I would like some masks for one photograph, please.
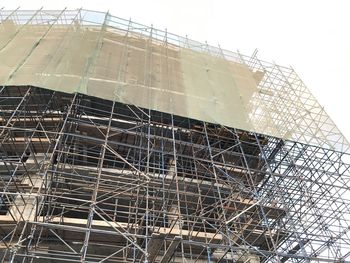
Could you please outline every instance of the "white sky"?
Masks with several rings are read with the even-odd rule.
[[[169,32],[185,36],[201,42],[207,41],[211,45],[219,44],[222,48],[234,51],[238,50],[244,54],[251,55],[256,47],[259,51],[258,57],[268,61],[274,61],[278,64],[293,67],[346,137],[350,140],[350,7],[350,1],[344,0],[331,0],[327,1],[317,0],[217,0],[213,1],[205,0],[156,0],[152,1],[132,0],[115,1],[101,0],[33,0],[29,1],[3,0],[0,4],[0,8],[14,9],[19,6],[23,9],[62,9],[66,7],[70,9],[82,8],[100,11],[108,11],[113,15],[128,19],[158,28],[163,29],[167,28]]]

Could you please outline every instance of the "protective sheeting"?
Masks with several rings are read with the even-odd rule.
[[[293,70],[261,61],[254,56],[248,57],[186,39],[166,32],[114,17],[108,14],[83,10],[41,11],[2,11],[0,30],[0,85],[31,85],[69,93],[77,92],[102,98],[135,105],[142,107],[237,128],[342,151],[349,151],[349,144]]]

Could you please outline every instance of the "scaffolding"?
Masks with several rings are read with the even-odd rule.
[[[71,93],[75,92],[172,114],[227,126],[345,152],[350,152],[350,145],[292,68],[284,67],[258,59],[255,53],[250,57],[201,43],[160,30],[116,17],[108,13],[96,12],[86,10],[36,11],[17,10],[0,12],[0,85],[28,85]]]
[[[84,68],[77,86],[65,78],[59,62],[55,80],[49,66],[40,67],[40,77],[25,84],[30,72],[34,75],[39,72],[29,61],[35,61],[34,50],[44,43],[35,41],[18,51],[18,61],[14,64],[11,57],[7,63],[0,60],[1,68],[12,65],[8,72],[1,71],[0,111],[0,262],[204,262],[350,262],[350,159],[347,142],[292,69],[285,68],[259,60],[255,55],[249,58],[235,52],[236,90],[243,93],[237,80],[248,72],[256,84],[247,89],[249,99],[241,110],[255,126],[248,129],[227,125],[219,120],[209,121],[205,115],[197,115],[193,111],[179,112],[179,100],[171,102],[172,108],[165,110],[152,101],[167,105],[152,93],[147,95],[146,105],[130,96],[124,96],[121,83],[132,69],[124,70],[129,52],[124,53],[115,69],[117,83],[107,77],[96,77],[98,63]],[[100,17],[99,30],[105,25],[116,30],[111,21],[124,21],[107,14],[83,10],[45,11],[2,11],[0,27],[11,24],[17,33],[1,38],[0,58],[10,54],[8,44],[25,31],[34,33],[39,27],[45,37],[49,37],[50,21],[63,31],[70,22],[75,25],[74,33],[83,25],[91,31],[94,26],[90,20]],[[187,54],[189,48],[197,58],[206,52],[205,62],[212,56],[215,63],[230,56],[225,51],[182,38],[188,46],[175,45]],[[152,43],[163,32],[128,21],[124,24],[140,35],[152,32]],[[149,68],[145,66],[142,82],[144,87],[157,87]],[[98,54],[88,57],[90,62],[102,57],[102,41],[93,42]],[[174,90],[177,84],[175,76],[167,74],[168,90]],[[282,136],[276,136],[271,127],[285,128]],[[107,79],[117,87],[113,90],[103,89]],[[151,65],[151,53],[146,52],[145,65]],[[21,27],[29,21],[33,24],[25,30]],[[25,58],[19,53],[25,49],[29,52]],[[198,82],[186,86],[185,93]],[[174,70],[171,63],[165,62],[168,69]],[[89,89],[95,85],[101,93]],[[166,47],[167,53],[178,48]],[[75,79],[80,74],[72,73]]]

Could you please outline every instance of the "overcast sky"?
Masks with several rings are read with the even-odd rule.
[[[37,9],[41,7],[48,9],[74,9],[82,7],[86,9],[102,11],[108,11],[114,15],[159,28],[181,35],[188,35],[189,38],[214,45],[220,44],[222,48],[234,51],[238,50],[243,53],[248,55],[252,54],[255,48],[259,49],[258,57],[268,61],[274,61],[278,64],[293,67],[322,105],[346,137],[350,140],[350,37],[350,1],[344,0],[321,1],[301,0],[251,0],[231,1],[217,0],[213,1],[205,0],[159,0],[149,1],[125,0],[121,1],[93,0],[33,0],[29,1],[3,0],[0,4],[0,8],[13,9],[19,6],[23,9]]]

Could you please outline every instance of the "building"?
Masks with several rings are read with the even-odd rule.
[[[250,57],[197,42],[160,30],[115,17],[110,14],[79,9],[75,10],[0,11],[0,179],[0,262],[288,262],[350,262],[350,165],[349,144],[297,75],[293,69],[262,61],[254,54]]]

